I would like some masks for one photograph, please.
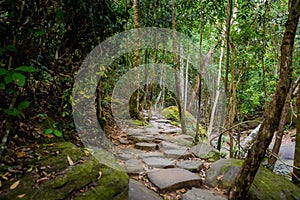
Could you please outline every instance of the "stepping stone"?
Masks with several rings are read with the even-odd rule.
[[[170,123],[172,121],[165,119],[158,119],[156,120],[155,121],[155,122],[160,123]]]
[[[117,159],[118,158],[122,160],[126,160],[125,161],[133,158],[133,155],[124,153],[122,154],[117,155]]]
[[[137,143],[140,142],[153,142],[154,140],[155,139],[151,136],[152,137],[143,136],[139,136],[141,135],[136,136],[132,135],[134,136],[129,136],[127,137]]]
[[[139,142],[141,143],[136,143],[135,146],[135,148],[147,151],[152,151],[153,149],[153,151],[157,149],[157,144],[155,143],[149,143]]]
[[[171,129],[167,129],[159,130],[159,133],[164,134],[171,134],[180,133],[181,131],[181,129],[177,128],[173,128]]]
[[[143,162],[145,162],[148,167],[153,168],[171,168],[175,166],[175,162],[168,159],[157,157],[150,157],[148,158],[142,158]]]
[[[128,200],[162,200],[162,198],[156,193],[137,181],[131,179],[130,178],[129,183]]]
[[[164,150],[163,152],[166,156],[166,157],[170,158],[181,159],[185,159],[191,156],[192,154],[186,149],[178,148],[180,149],[174,149]]]
[[[127,145],[131,143],[126,139],[121,138],[120,140],[119,138],[119,142],[122,144]]]
[[[182,196],[182,200],[226,200],[228,199],[222,196],[220,196],[216,194],[215,194],[208,190],[195,188],[192,188],[192,190],[190,190],[184,194]]]
[[[164,151],[164,150],[181,149],[186,151],[187,149],[186,147],[175,144],[170,142],[162,141],[158,146],[160,150]]]
[[[164,157],[164,154],[160,152],[156,151],[152,152],[149,152],[139,155],[139,158],[143,158],[156,157]]]
[[[180,168],[188,170],[192,172],[197,172],[201,169],[202,165],[202,162],[198,160],[181,160],[177,162],[176,166]]]
[[[158,187],[161,192],[169,191],[173,191],[185,187],[183,188],[200,187],[201,185],[201,178],[198,176],[187,170],[178,168],[171,168],[169,169],[165,169],[155,170],[148,172],[148,176],[150,181],[155,185]]]
[[[183,135],[178,135],[174,136],[174,139],[177,140],[186,140],[190,142],[193,142],[194,141],[194,137],[193,137],[189,135],[181,134]]]
[[[129,174],[136,175],[141,173],[144,172],[143,163],[141,161],[134,158],[130,159],[125,162],[125,168],[127,173]]]

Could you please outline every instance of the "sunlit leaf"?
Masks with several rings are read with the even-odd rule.
[[[67,159],[70,166],[73,166],[74,164],[74,163],[70,157],[68,156],[70,155],[67,155]]]
[[[54,130],[54,135],[58,137],[62,137],[62,132],[58,130]]]
[[[24,194],[22,194],[18,195],[18,198],[22,198],[26,196],[25,192]]]
[[[16,82],[18,85],[22,87],[23,85],[24,87],[25,81],[26,76],[25,78],[25,76],[17,72],[13,72],[12,75],[12,80]]]
[[[45,132],[45,134],[49,134],[53,133],[53,130],[51,129],[46,129]]]
[[[20,181],[19,179],[18,181],[14,182],[10,187],[11,190],[15,189],[18,185],[19,185]]]

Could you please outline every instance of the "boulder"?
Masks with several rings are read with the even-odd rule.
[[[205,143],[203,142],[191,148],[191,152],[195,154],[194,155],[202,159],[206,159],[210,161],[216,161],[220,159],[221,157],[220,152],[217,150],[213,148],[207,143]]]
[[[162,200],[162,198],[156,193],[137,181],[130,179],[129,184],[129,189],[128,200]]]
[[[256,175],[253,183],[249,191],[248,195],[248,199],[252,200],[266,200],[264,199],[273,200],[277,200],[281,199],[286,200],[291,200],[300,199],[300,189],[292,183],[287,179],[279,175],[275,174],[266,168],[261,166],[258,171]],[[217,186],[224,189],[229,189],[232,185],[240,169],[243,162],[242,160],[230,159],[221,159],[211,165],[210,169],[207,170],[205,183],[213,187]]]

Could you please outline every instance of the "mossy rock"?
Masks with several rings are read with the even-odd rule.
[[[94,199],[105,200],[109,199],[116,200],[127,199],[128,191],[128,176],[126,172],[121,169],[118,165],[112,154],[102,149],[97,149],[95,154],[97,158],[90,156],[89,157],[83,156],[81,149],[70,143],[58,143],[60,144],[46,145],[37,151],[42,153],[47,151],[49,155],[45,155],[38,161],[35,164],[40,166],[45,165],[52,170],[57,170],[56,177],[45,181],[41,181],[39,186],[36,183],[36,179],[33,174],[28,174],[21,178],[19,186],[12,191],[9,187],[15,180],[9,183],[3,188],[1,188],[0,199],[19,199],[18,195],[25,195],[22,199],[26,200],[33,199],[44,199],[51,200],[72,198],[75,199]],[[76,165],[70,166],[67,159],[67,154]],[[56,157],[54,154],[55,152],[60,152]],[[85,192],[79,192],[79,190],[84,190]],[[56,158],[57,162],[53,159]]]
[[[44,144],[43,144],[41,148],[36,152],[41,155],[40,160],[37,161],[37,164],[41,166],[49,166],[46,170],[53,171],[57,171],[65,168],[69,165],[67,157],[69,156],[72,160],[75,163],[79,161],[82,156],[84,156],[82,149],[77,147],[77,146],[70,142],[60,142],[62,143]]]
[[[170,120],[172,121],[171,124],[179,127],[181,126],[180,121],[179,111],[177,106],[171,106],[164,109],[163,108],[162,114],[165,118]],[[196,131],[196,127],[197,121],[195,117],[190,113],[187,111],[185,111],[185,119],[186,123],[187,133],[193,136],[195,136]],[[206,136],[207,134],[205,129],[200,125],[199,124],[199,128],[200,134]]]
[[[260,167],[256,175],[253,183],[248,193],[248,199],[263,200],[267,199],[270,200],[277,200],[281,199],[288,200],[294,200],[300,198],[300,188],[295,185],[285,178],[281,176],[276,174],[264,167]],[[230,159],[221,159],[211,165],[210,169],[207,171],[205,183],[210,186],[223,188],[228,190],[234,182],[237,175],[238,174],[244,160]]]

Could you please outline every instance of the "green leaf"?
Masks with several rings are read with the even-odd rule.
[[[51,129],[46,129],[45,131],[45,135],[46,133],[47,135],[53,133],[53,130]]]
[[[56,129],[55,131],[54,129],[54,135],[57,137],[62,137],[62,132]]]
[[[12,82],[13,81],[12,77],[12,73],[8,73],[4,78],[6,84],[8,84]]]
[[[30,103],[29,101],[22,101],[18,106],[18,110],[21,111],[21,110],[26,108],[29,107]]]
[[[36,71],[34,67],[30,66],[21,66],[15,69],[13,70],[15,71],[24,72],[28,73],[27,72],[29,73],[34,72]]]
[[[6,84],[4,82],[0,82],[0,90],[4,90],[6,86]]]
[[[40,117],[45,117],[47,115],[45,114],[41,113],[37,115]]]
[[[4,112],[9,115],[16,116],[18,116],[22,113],[20,111],[15,108],[11,109],[4,109]]]
[[[26,76],[25,78],[25,76],[17,72],[13,72],[12,75],[12,80],[16,82],[18,85],[22,87],[23,85],[24,87],[25,81]]]
[[[8,72],[6,69],[2,68],[0,68],[0,76],[6,75]]]

